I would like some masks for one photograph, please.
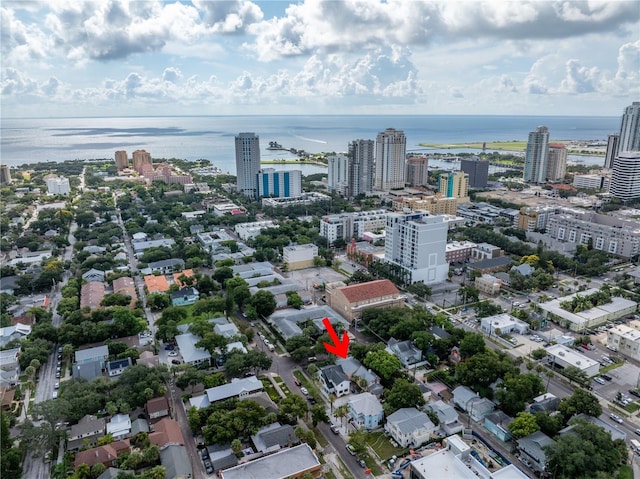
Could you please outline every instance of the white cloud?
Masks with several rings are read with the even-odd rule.
[[[245,30],[247,26],[260,21],[263,19],[263,13],[259,6],[252,2],[244,0],[222,1],[192,0],[192,2],[197,9],[204,12],[204,22],[211,31],[218,33],[236,33]]]
[[[181,71],[177,68],[171,67],[167,67],[164,71],[162,76],[163,80],[168,82],[175,83],[182,77],[182,75]]]

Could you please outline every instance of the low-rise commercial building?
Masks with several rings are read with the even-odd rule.
[[[283,263],[286,263],[289,271],[291,271],[313,267],[315,258],[318,256],[318,247],[313,244],[304,244],[302,245],[297,245],[285,246],[283,249]]]
[[[488,274],[482,274],[482,276],[476,277],[474,284],[477,289],[482,293],[493,296],[497,295],[499,293],[502,286],[502,281],[496,277]]]
[[[589,377],[596,376],[599,372],[600,364],[596,361],[573,349],[560,344],[555,344],[550,346],[546,350],[548,355],[552,358],[552,362],[557,366],[564,368],[571,366],[575,367],[584,372]]]
[[[220,471],[220,479],[246,479],[250,478],[271,479],[300,479],[307,474],[314,478],[318,478],[322,477],[322,467],[315,454],[308,444],[304,443],[294,447],[285,449],[276,453]]]
[[[614,349],[628,357],[636,360],[640,359],[640,330],[624,325],[617,325],[607,331],[607,347]]]
[[[390,280],[385,279],[344,286],[334,287],[330,284],[326,286],[326,290],[328,302],[332,309],[349,321],[361,318],[363,310],[371,308],[396,307],[403,307],[405,298]]]

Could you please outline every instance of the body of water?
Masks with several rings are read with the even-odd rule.
[[[146,149],[154,158],[207,159],[224,171],[235,175],[234,136],[240,132],[253,131],[260,137],[263,159],[294,158],[292,154],[285,151],[266,150],[270,141],[276,141],[284,147],[300,149],[310,152],[339,152],[347,150],[349,142],[356,139],[375,139],[378,132],[391,128],[403,130],[407,138],[407,150],[422,153],[438,151],[421,147],[419,143],[451,143],[526,140],[529,132],[541,125],[548,126],[552,140],[606,140],[609,133],[619,130],[620,117],[456,116],[225,116],[86,118],[1,119],[1,162],[15,167],[28,163],[82,159],[113,159],[115,150],[126,150],[130,156],[135,149]],[[581,157],[586,164],[601,164],[603,158]],[[322,170],[318,167],[302,166],[306,174]],[[478,150],[460,149],[460,153]],[[445,150],[454,155],[459,150]]]

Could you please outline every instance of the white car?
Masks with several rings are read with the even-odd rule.
[[[55,391],[56,390],[59,389],[59,382],[56,382],[54,386]]]
[[[175,351],[170,351],[168,354],[168,356],[173,357],[177,357],[178,355],[179,354]]]
[[[301,391],[305,396],[308,395],[308,391],[305,387],[301,387],[300,389]]]
[[[611,415],[610,413],[610,418],[616,422],[620,424],[623,424],[623,420],[617,415],[612,413]]]

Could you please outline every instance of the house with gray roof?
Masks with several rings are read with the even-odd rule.
[[[447,436],[463,431],[464,425],[459,420],[458,412],[450,405],[439,399],[438,401],[427,404],[426,409],[435,413],[439,421],[439,426],[445,434]]]
[[[18,286],[18,281],[21,277],[17,275],[13,275],[11,276],[0,277],[0,293],[4,292],[5,293],[13,295],[15,290]]]
[[[508,427],[513,420],[514,419],[500,410],[497,410],[484,416],[484,426],[488,431],[499,439],[504,442],[508,441],[513,437]]]
[[[170,444],[160,450],[160,457],[161,465],[165,467],[166,471],[166,479],[185,479],[193,477],[193,472],[191,466],[191,462],[185,446],[174,444]]]
[[[350,381],[340,366],[336,365],[330,365],[322,368],[318,371],[318,377],[322,385],[322,392],[328,397],[332,395],[340,397],[350,393]]]
[[[233,323],[226,321],[226,324],[221,324],[216,322],[213,328],[214,332],[219,335],[223,336],[227,338],[232,338],[240,334],[240,332],[236,325]]]
[[[381,395],[384,389],[380,383],[380,377],[375,373],[361,364],[358,360],[350,356],[346,358],[336,360],[336,365],[340,366],[347,377],[352,381],[356,382],[360,387],[377,396]]]
[[[141,255],[147,249],[154,247],[167,247],[171,248],[176,242],[171,238],[164,238],[162,239],[157,239],[146,241],[132,241],[132,247],[136,256]]]
[[[301,478],[307,471],[314,477],[320,477],[322,470],[322,466],[313,451],[308,444],[304,443],[291,448],[287,448],[273,454],[220,471],[219,475],[221,479],[246,479],[250,478],[271,479],[282,479],[294,477]]]
[[[101,368],[104,368],[105,362],[109,355],[108,346],[104,345],[95,347],[79,350],[75,352],[75,363],[80,364],[89,362],[94,361],[98,361]]]
[[[214,467],[214,472],[234,466],[238,464],[238,459],[228,443],[227,445],[211,445],[206,447],[213,469]]]
[[[172,306],[182,306],[194,304],[199,298],[199,293],[197,289],[193,287],[189,286],[188,287],[184,287],[179,290],[172,293],[170,295]]]
[[[81,378],[90,381],[102,376],[102,367],[100,361],[96,359],[88,362],[80,363],[74,363],[72,367],[72,376],[75,380]]]
[[[263,384],[255,375],[243,378],[233,378],[230,383],[207,389],[204,395],[199,396],[195,396],[189,399],[190,406],[194,406],[199,409],[206,407],[216,402],[232,398],[244,399],[263,390]]]
[[[290,425],[282,425],[276,422],[260,429],[256,434],[251,437],[256,450],[263,453],[274,452],[284,447],[288,447],[298,443],[299,441],[295,434],[293,427]]]
[[[544,472],[546,467],[546,454],[543,447],[555,445],[555,441],[541,431],[537,431],[530,435],[517,440],[517,446],[520,456],[521,461],[535,471]]]
[[[0,347],[3,347],[10,342],[14,340],[21,340],[26,337],[31,333],[32,326],[20,323],[5,327],[0,328]]]
[[[349,402],[349,415],[353,422],[354,426],[361,429],[363,428],[370,430],[377,428],[382,422],[384,415],[382,406],[377,397],[370,393],[366,392],[356,395],[354,395]]]
[[[149,424],[147,420],[142,418],[138,418],[131,422],[131,437],[135,437],[139,433],[143,432],[148,434],[150,430]]]
[[[530,276],[534,273],[535,269],[535,268],[530,265],[526,263],[523,263],[517,266],[513,266],[510,270],[512,272],[516,272],[520,274],[525,277],[529,277]]]
[[[211,354],[204,348],[195,346],[196,344],[202,338],[192,333],[184,333],[186,334],[177,335],[175,339],[185,364],[197,365],[204,363],[210,364],[211,358]]]
[[[459,407],[470,415],[471,419],[477,422],[483,419],[484,417],[495,409],[495,404],[488,399],[479,397],[476,393],[466,386],[459,386],[453,390],[453,402]]]
[[[88,446],[93,447],[97,444],[97,439],[104,436],[106,423],[104,418],[99,418],[92,415],[85,415],[78,423],[71,426],[68,435],[67,449],[73,451],[78,450],[86,443]]]
[[[128,358],[120,359],[116,360],[107,362],[107,372],[109,377],[114,377],[118,376],[122,374],[126,368],[132,365],[132,361],[130,357],[126,357]]]
[[[403,366],[407,368],[417,364],[422,360],[422,351],[418,348],[409,340],[399,341],[394,338],[390,338],[387,345],[386,350],[397,357],[401,362]]]
[[[133,474],[135,472],[131,470],[125,470],[113,467],[109,467],[101,474],[96,478],[99,479],[117,479],[118,475],[121,473],[129,474]]]
[[[394,438],[394,440],[403,447],[416,447],[429,440],[431,433],[435,431],[436,427],[426,414],[414,408],[402,408],[388,416],[384,429]]]

